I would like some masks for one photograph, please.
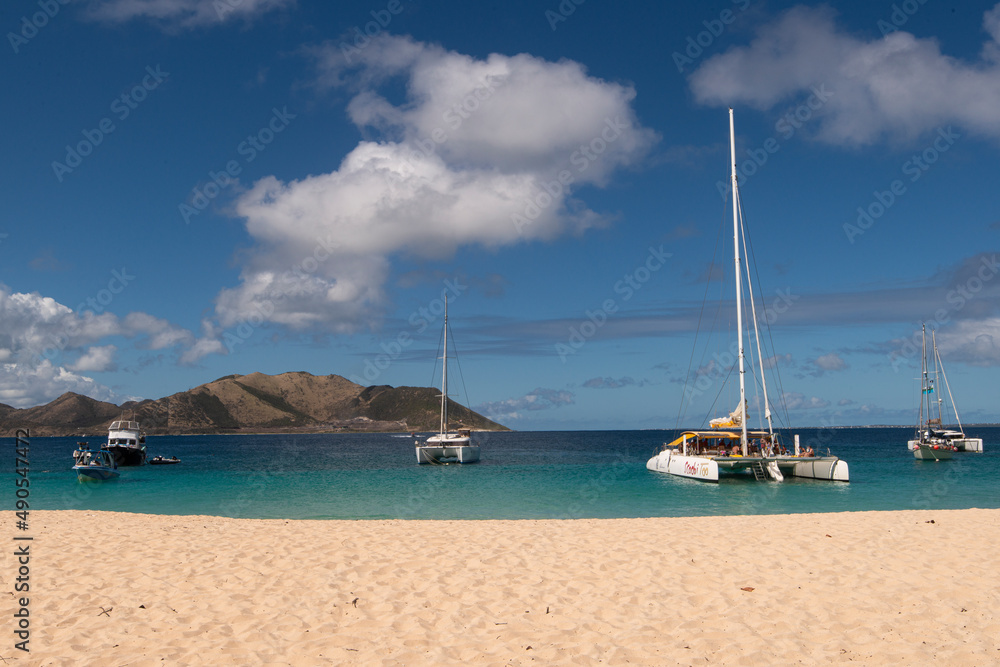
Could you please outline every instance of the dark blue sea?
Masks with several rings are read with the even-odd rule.
[[[803,443],[825,453],[828,448],[850,464],[851,483],[790,479],[780,483],[733,479],[711,484],[646,471],[645,462],[663,442],[673,440],[674,431],[606,431],[476,433],[475,437],[482,447],[482,461],[476,464],[437,466],[416,464],[412,438],[395,434],[149,436],[148,454],[180,457],[181,465],[124,468],[118,481],[79,483],[70,467],[77,438],[30,438],[30,509],[87,509],[159,514],[298,519],[508,519],[656,517],[923,509],[1000,508],[1000,427],[968,428],[967,435],[984,438],[985,454],[959,453],[949,462],[916,461],[906,447],[911,428],[799,429]],[[6,438],[10,476],[14,476],[14,439]],[[14,484],[8,495],[14,505]],[[90,438],[93,447],[102,439]]]

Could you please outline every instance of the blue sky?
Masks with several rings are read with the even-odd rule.
[[[443,294],[448,294],[464,389],[456,398],[519,430],[689,427],[733,408],[733,388],[723,387],[732,337],[731,274],[731,222],[723,198],[728,177],[728,106],[735,108],[741,191],[773,353],[765,353],[778,372],[791,426],[915,422],[920,356],[911,345],[923,321],[933,327],[964,422],[999,421],[996,384],[1000,353],[1000,223],[995,182],[1000,133],[1000,6],[989,2],[720,2],[703,4],[575,2],[317,2],[305,0],[20,0],[4,3],[2,178],[5,204],[0,215],[0,402],[28,408],[72,390],[112,402],[169,395],[232,373],[305,371],[394,386],[434,384]],[[684,385],[700,379],[703,390],[685,397]]]

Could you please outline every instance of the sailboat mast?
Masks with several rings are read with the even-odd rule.
[[[447,369],[448,331],[448,310],[447,293],[444,296],[445,309],[444,318],[444,347],[443,366],[442,389],[441,422],[440,433],[447,433],[448,422],[447,413],[447,402],[448,392],[447,387],[448,373]]]
[[[926,338],[925,333],[926,325],[922,325],[922,367],[921,390],[920,404],[918,418],[918,429],[919,439],[923,439],[923,431],[924,423],[923,417],[924,401],[928,400],[928,419],[930,418],[929,407],[928,390],[928,378],[926,354]]]
[[[732,190],[733,206],[734,249],[734,258],[736,290],[738,348],[739,380],[740,393],[738,409],[741,415],[741,449],[744,456],[748,455],[745,398],[745,370],[744,351],[742,331],[742,298],[741,294],[742,286],[739,238],[738,208],[739,203],[736,164],[734,118],[732,107],[729,111],[730,129]]]

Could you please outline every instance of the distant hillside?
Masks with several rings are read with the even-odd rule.
[[[316,376],[303,372],[291,372],[273,376],[260,373],[227,376],[193,389],[156,400],[126,403],[118,406],[73,393],[66,393],[48,404],[26,409],[15,409],[0,403],[0,429],[7,433],[19,428],[29,428],[37,436],[99,434],[125,411],[134,417],[148,434],[292,432],[421,431],[436,431],[439,425],[440,391],[432,388],[378,386],[364,387],[337,375]],[[449,399],[449,416],[452,428],[468,428],[476,430],[508,430],[500,425]]]

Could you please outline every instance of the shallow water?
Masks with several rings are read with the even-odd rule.
[[[790,479],[780,483],[728,478],[714,485],[651,472],[644,465],[661,443],[674,439],[674,431],[606,431],[477,433],[474,438],[482,447],[482,461],[476,464],[438,466],[416,465],[412,438],[391,434],[149,436],[148,455],[178,456],[181,465],[125,468],[116,482],[80,483],[72,471],[72,453],[78,438],[31,438],[30,443],[30,509],[88,509],[183,515],[200,514],[246,518],[371,519],[406,518],[437,519],[605,518],[725,515],[916,509],[1000,508],[1000,427],[967,429],[967,435],[984,438],[985,454],[959,453],[949,462],[917,462],[905,448],[912,428],[800,429],[802,443],[841,457],[850,464],[851,483]],[[88,442],[96,446],[102,439],[94,436]],[[13,454],[13,438],[4,439]]]

